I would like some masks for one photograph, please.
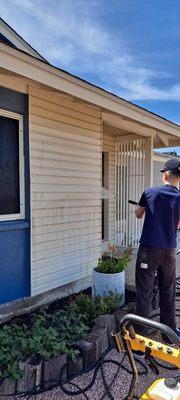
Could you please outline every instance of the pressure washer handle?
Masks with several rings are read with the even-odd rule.
[[[129,323],[133,323],[150,328],[154,329],[161,332],[162,333],[170,338],[174,344],[176,344],[179,348],[180,346],[180,339],[171,328],[170,328],[164,324],[151,320],[141,317],[137,315],[131,314],[127,314],[121,319],[120,324],[120,326],[121,330],[126,327]]]
[[[128,203],[134,205],[138,205],[138,203],[132,200],[128,200]]]

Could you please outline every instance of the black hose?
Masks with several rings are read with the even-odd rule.
[[[130,374],[133,375],[133,373],[133,371],[126,368],[123,364],[123,362],[127,354],[128,353],[124,353],[123,357],[121,361],[121,362],[116,361],[111,359],[105,360],[101,364],[101,373],[102,379],[106,392],[107,395],[109,396],[110,400],[115,400],[110,390],[111,387],[115,380],[116,375],[117,377],[117,372],[119,372],[120,369],[123,369]],[[114,377],[110,384],[107,383],[106,376],[104,369],[104,365],[108,363],[111,363],[118,366],[118,369]],[[140,360],[135,356],[134,357],[138,363],[139,363],[144,367],[144,371],[138,371],[138,375],[144,375],[148,373],[148,369],[146,365]],[[133,385],[133,376],[132,377],[130,388],[130,392]]]
[[[116,373],[113,378],[111,382],[108,386],[108,387],[109,392],[111,388],[116,379],[116,378],[118,375],[121,368],[121,363],[122,363],[125,356],[125,353],[123,357],[123,358],[119,364],[120,364],[116,372]],[[103,400],[107,393],[106,387],[105,390],[103,394],[100,399],[101,400]],[[104,370],[102,373],[102,369],[101,371],[102,381],[103,379],[103,374]],[[102,368],[103,366],[103,362],[101,366]],[[104,381],[103,382],[104,384]],[[104,386],[105,388],[105,385]]]

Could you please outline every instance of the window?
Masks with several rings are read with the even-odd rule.
[[[4,110],[0,110],[0,221],[19,219],[24,218],[24,171],[23,148],[23,118],[21,115],[9,112]]]
[[[102,240],[104,240],[108,241],[109,239],[109,153],[107,152],[103,152],[102,155],[102,189],[103,187],[102,194]]]

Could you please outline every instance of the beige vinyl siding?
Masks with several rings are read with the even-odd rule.
[[[27,80],[25,79],[14,77],[10,76],[9,74],[7,75],[4,73],[0,73],[0,86],[17,91],[22,93],[26,93],[27,95]]]
[[[103,250],[105,250],[108,243],[114,243],[115,241],[115,197],[114,199],[115,193],[115,137],[112,136],[104,133],[103,138],[103,150],[104,152],[108,152],[109,156],[109,192],[110,196],[109,203],[109,236],[108,241],[103,241]]]
[[[30,87],[29,91],[30,103],[30,156],[31,178],[31,277],[32,296],[76,281],[84,279],[84,288],[101,252],[101,154],[102,150],[101,141],[101,114],[99,110],[82,103],[75,101],[69,96],[59,95]]]

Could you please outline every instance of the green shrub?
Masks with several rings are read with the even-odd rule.
[[[82,293],[82,294],[76,296],[75,301],[72,305],[77,308],[77,309],[81,314],[84,321],[86,323],[91,326],[93,325],[94,321],[99,315],[103,315],[109,313],[113,313],[118,307],[122,296],[121,294],[117,294],[109,293],[107,296],[99,297],[93,300],[90,296],[87,295]]]
[[[108,256],[109,255],[102,255],[98,262],[97,271],[101,273],[112,274],[122,272],[126,267],[131,258],[131,249],[129,249],[124,251],[121,257],[117,258]]]
[[[74,304],[70,304],[63,309],[55,311],[52,316],[52,325],[59,333],[64,340],[67,340],[68,344],[70,345],[76,341],[84,338],[89,328],[84,322],[85,322],[85,320],[82,315],[77,308],[72,305]]]
[[[25,326],[19,326],[15,324],[8,325],[4,325],[0,330],[0,380],[8,376],[15,380],[20,379],[21,375],[19,368],[19,361],[24,357],[24,351],[27,347],[27,335]]]
[[[72,303],[74,308],[75,306],[77,310],[82,316],[83,321],[91,326],[96,317],[96,305],[95,303],[90,296],[87,295],[82,293],[82,294],[76,296],[74,303]]]
[[[103,297],[97,297],[95,301],[96,302],[97,316],[99,315],[106,314],[106,313],[109,314],[114,312],[119,306],[120,301],[122,297],[122,294],[114,294],[110,292],[109,294]]]
[[[41,307],[38,312],[31,313],[31,323],[27,325],[23,324],[19,325],[13,323],[7,324],[0,328],[0,380],[8,376],[15,380],[21,379],[21,372],[19,368],[19,361],[25,357],[40,358],[45,360],[49,360],[62,354],[65,353],[74,361],[79,352],[72,348],[72,344],[78,340],[83,339],[94,323],[95,318],[100,315],[113,312],[118,306],[121,296],[110,294],[104,298],[98,297],[93,301],[91,297],[85,294],[81,294],[76,296],[73,302],[61,309],[50,312],[48,307]]]
[[[37,327],[33,327],[30,338],[29,339],[29,344],[28,355],[32,357],[33,358],[39,357],[45,360],[49,360],[60,355],[64,353],[68,353],[67,341],[60,337],[60,336],[57,330],[51,327],[47,328],[42,326],[39,326],[38,330]]]

